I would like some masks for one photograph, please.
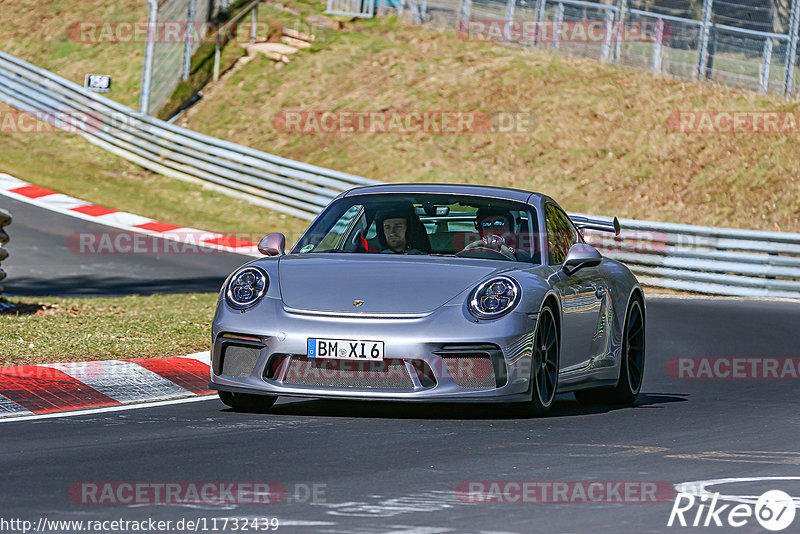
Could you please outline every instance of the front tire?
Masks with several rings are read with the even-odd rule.
[[[545,305],[539,314],[533,345],[533,349],[531,357],[531,400],[525,410],[532,415],[541,416],[545,415],[550,411],[556,394],[558,383],[559,359],[559,351],[560,347],[557,324],[552,309],[549,305]]]
[[[267,410],[277,401],[277,396],[271,395],[260,395],[219,391],[219,398],[223,403],[235,411],[248,412],[262,412]]]
[[[585,404],[632,404],[636,399],[641,389],[643,379],[645,362],[645,318],[642,304],[638,297],[634,297],[627,311],[625,322],[620,367],[620,373],[617,385],[613,388],[598,388],[576,391],[575,396],[578,401]]]

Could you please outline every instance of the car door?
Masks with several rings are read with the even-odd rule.
[[[584,267],[569,277],[561,268],[571,245],[581,241],[578,232],[567,215],[555,203],[547,203],[544,209],[547,237],[547,260],[554,270],[554,286],[560,297],[562,310],[561,361],[560,367],[563,372],[584,366],[592,356],[591,351],[593,343],[597,335],[602,306],[606,293],[605,285],[597,267]]]

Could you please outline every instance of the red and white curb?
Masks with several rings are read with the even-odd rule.
[[[130,359],[33,365],[0,368],[0,418],[64,412],[83,409],[119,406],[127,404],[152,402],[212,394],[216,392],[207,388],[210,376],[209,351],[180,357]]]
[[[0,194],[24,202],[52,211],[111,227],[157,237],[191,246],[260,257],[256,243],[240,238],[161,222],[145,217],[92,204],[85,201],[34,185],[4,173],[0,173]]]

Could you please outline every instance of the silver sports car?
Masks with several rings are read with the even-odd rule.
[[[213,324],[212,376],[210,386],[218,391],[222,401],[236,410],[268,409],[279,396],[398,401],[519,403],[533,414],[545,414],[551,407],[556,393],[573,392],[580,402],[633,403],[641,389],[645,356],[645,311],[643,290],[629,269],[583,242],[584,228],[619,233],[619,222],[569,216],[549,196],[520,190],[468,185],[406,184],[362,187],[340,194],[314,221],[287,255],[283,234],[269,234],[258,245],[265,258],[252,261],[233,272],[222,287]]]

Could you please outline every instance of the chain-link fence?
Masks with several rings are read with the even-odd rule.
[[[491,41],[512,46],[542,48],[623,65],[664,75],[689,79],[708,80],[729,86],[781,94],[789,98],[797,97],[795,74],[797,63],[798,24],[800,20],[800,0],[403,0],[389,5],[386,0],[376,0],[378,14],[386,12],[390,5],[399,13],[410,12],[414,21],[444,29],[455,29],[467,40]]]
[[[208,58],[193,59],[194,54],[202,54],[212,58],[219,53],[214,49],[219,44],[215,36],[218,31],[235,13],[243,8],[251,0],[156,0],[157,10],[148,14],[151,19],[148,39],[152,39],[152,53],[151,71],[148,79],[143,78],[143,85],[148,84],[143,90],[143,102],[139,110],[149,115],[171,115],[183,102],[170,102],[179,84],[188,80],[199,70],[208,70],[208,74],[202,71],[191,83],[195,91],[207,82],[212,72],[207,68]]]

